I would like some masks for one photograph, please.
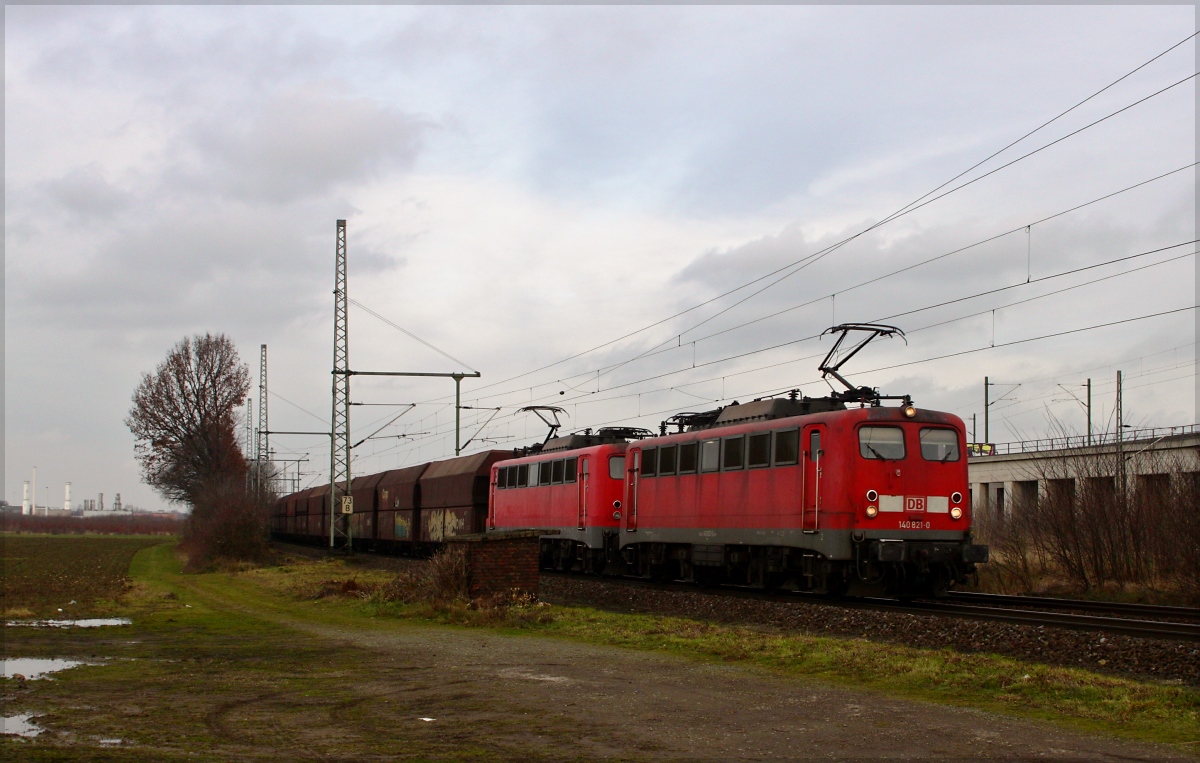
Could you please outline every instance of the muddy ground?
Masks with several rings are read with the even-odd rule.
[[[984,713],[889,699],[875,695],[764,675],[744,668],[702,664],[656,655],[535,638],[424,629],[390,633],[368,633],[295,625],[315,636],[339,642],[404,674],[401,680],[381,679],[372,689],[415,717],[438,717],[435,722],[423,722],[433,734],[442,729],[455,733],[500,711],[496,720],[509,721],[515,716],[558,720],[535,735],[538,747],[548,755],[650,759],[699,760],[972,760],[1017,759],[1062,760],[1159,760],[1188,759],[1163,748],[1066,733],[1049,725],[1005,719]]]

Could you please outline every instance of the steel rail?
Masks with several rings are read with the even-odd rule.
[[[870,603],[889,609],[954,616],[963,618],[1062,628],[1085,631],[1101,631],[1114,634],[1148,638],[1194,641],[1200,641],[1200,624],[1142,620],[1005,608],[994,606],[979,606],[925,601],[903,602],[868,599]]]
[[[1008,595],[968,592],[951,591],[946,594],[946,599],[952,602],[971,603],[984,605],[1011,606],[1034,608],[1056,608],[1148,617],[1163,617],[1193,619],[1200,619],[1200,608],[1113,602],[1109,602],[1016,595]]]

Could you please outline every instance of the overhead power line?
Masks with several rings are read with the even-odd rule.
[[[735,308],[823,259],[846,244],[879,227],[907,215],[988,177],[1099,124],[1196,77],[1199,73],[1194,73],[1174,83],[1063,136],[970,180],[917,204],[912,204],[860,232],[788,266],[791,270],[765,286],[679,333],[679,338]],[[671,337],[657,345],[615,366],[615,370],[664,346],[676,337]]]
[[[1195,243],[1200,240],[1193,240],[1085,266],[994,289],[987,290],[952,300],[937,303],[897,314],[872,318],[873,323],[936,308],[1042,282],[1101,267],[1116,264]],[[762,348],[746,351],[700,363],[694,363],[690,366],[629,381],[607,387],[604,391],[611,391],[628,387],[685,372],[751,356],[789,346],[819,339],[821,333],[815,333]],[[1139,268],[1092,281],[1079,284],[1012,304],[1018,304],[1075,289],[1103,280],[1136,272]],[[593,398],[594,392],[583,395],[574,396],[561,401],[567,403],[586,400],[592,403],[618,399],[625,395]],[[910,334],[947,323],[976,316],[978,312],[935,324],[910,330]],[[1154,263],[1154,266],[1177,260],[1196,253],[1191,252]],[[481,400],[511,394],[517,390],[480,396]],[[780,365],[774,364],[757,369],[735,373],[739,375]],[[1005,305],[990,309],[999,310],[1013,305]],[[552,395],[540,399],[560,399]],[[785,361],[791,363],[808,358]],[[644,391],[637,394],[648,394]],[[704,382],[691,382],[695,384]]]
[[[909,212],[914,206],[988,161],[1030,137],[1096,97],[1197,36],[1200,32],[1194,32],[1085,98],[1002,148],[871,226],[823,250],[814,253],[676,313],[613,339],[540,367],[484,385],[479,390],[487,389],[541,372],[612,345],[680,317],[790,269],[813,257],[821,256],[868,232]]]
[[[472,372],[476,372],[475,368],[456,358],[437,347],[363,304],[351,298],[348,301],[365,312],[427,347],[431,349],[462,367],[466,368]]]
[[[949,353],[941,355],[859,371],[860,375],[916,365],[998,349],[1110,327],[1195,310],[1197,305],[1185,307],[1109,322],[1002,343]],[[593,427],[613,425],[673,411],[674,407],[594,424]],[[773,387],[726,396],[721,400],[728,400],[755,395],[779,394],[789,389]],[[801,383],[806,384],[816,383],[820,380],[814,379]]]

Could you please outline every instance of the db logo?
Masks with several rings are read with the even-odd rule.
[[[923,496],[905,496],[905,510],[912,512],[922,512],[926,511],[927,497]]]

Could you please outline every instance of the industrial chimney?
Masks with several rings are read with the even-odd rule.
[[[69,515],[71,511],[71,483],[66,481],[65,486],[64,502],[63,507],[65,513]]]
[[[30,515],[32,512],[30,502],[30,482],[26,480],[23,484],[23,492],[22,507],[21,511],[22,515]]]

